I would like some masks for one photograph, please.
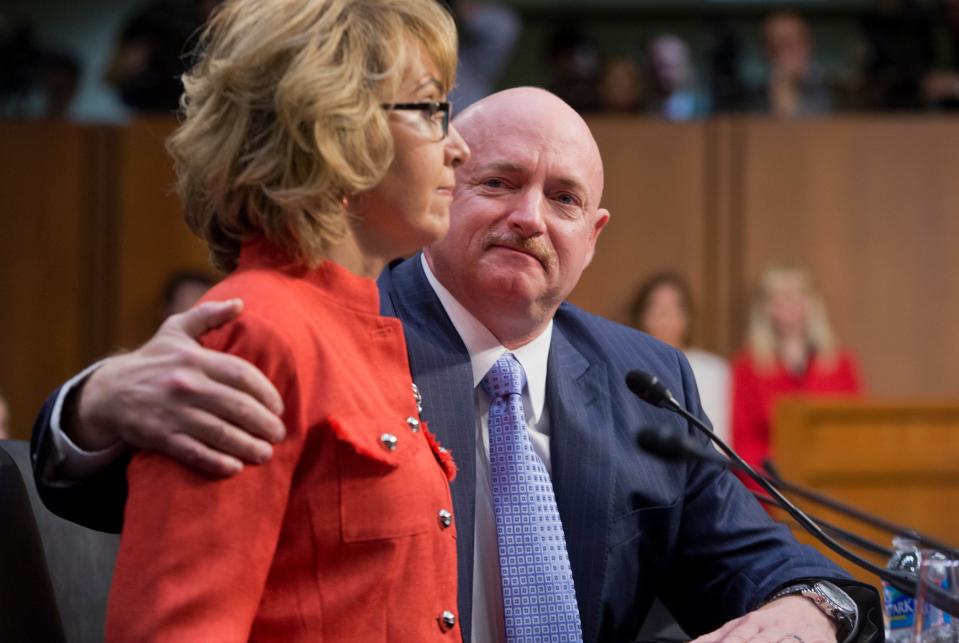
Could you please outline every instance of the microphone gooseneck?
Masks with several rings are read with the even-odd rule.
[[[918,530],[890,521],[868,513],[862,510],[786,480],[782,476],[771,460],[767,458],[763,463],[766,479],[784,491],[862,522],[892,534],[915,540],[921,545],[930,549],[936,550],[955,558],[959,558],[959,550],[944,542]]]
[[[699,429],[727,455],[736,467],[746,472],[763,490],[774,498],[787,513],[807,531],[835,553],[884,580],[897,589],[915,597],[918,592],[918,583],[915,574],[889,570],[878,566],[842,546],[758,473],[698,418],[685,409],[659,379],[641,370],[632,370],[626,374],[626,385],[637,397],[655,406],[675,412]],[[954,616],[959,616],[959,601],[935,585],[929,584],[923,586],[928,602]]]
[[[637,444],[645,451],[667,460],[677,461],[700,460],[712,462],[720,466],[736,468],[736,463],[724,457],[710,446],[701,445],[684,433],[662,424],[643,427],[636,435]],[[807,511],[807,516],[833,537],[859,548],[881,556],[887,559],[893,555],[892,550],[829,522]],[[763,504],[781,509],[778,502],[770,496],[760,491],[752,491],[753,495]],[[772,484],[780,486],[776,480],[768,476],[763,476]]]

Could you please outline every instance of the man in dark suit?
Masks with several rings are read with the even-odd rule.
[[[458,536],[460,622],[466,641],[505,640],[491,494],[487,423],[491,399],[476,386],[493,363],[508,351],[524,366],[528,384],[523,393],[528,437],[550,476],[562,524],[584,641],[632,641],[654,597],[662,599],[689,633],[708,633],[702,640],[831,641],[849,629],[851,615],[838,604],[811,600],[817,580],[832,579],[858,600],[861,639],[878,635],[876,593],[854,583],[814,551],[795,543],[784,528],[775,525],[730,473],[703,463],[666,464],[634,447],[638,429],[663,423],[705,439],[680,420],[633,398],[623,384],[624,373],[635,367],[655,373],[693,413],[703,417],[690,368],[679,352],[643,334],[589,314],[563,302],[589,262],[610,213],[599,207],[604,176],[598,150],[584,121],[558,98],[541,90],[525,88],[501,92],[474,105],[457,119],[457,126],[472,149],[472,158],[458,170],[449,236],[412,259],[392,265],[380,278],[383,312],[403,319],[413,375],[423,398],[424,415],[443,444],[452,449],[461,471],[453,487]],[[46,502],[58,513],[99,526],[119,528],[123,462],[116,436],[224,475],[269,456],[269,444],[253,435],[275,440],[283,433],[274,421],[278,400],[271,386],[248,366],[199,349],[190,338],[238,311],[236,303],[202,307],[168,322],[152,341],[134,353],[112,359],[52,397],[37,422],[34,437],[35,465]],[[101,451],[78,459],[63,429],[88,451]],[[102,474],[91,478],[88,470],[106,467]]]

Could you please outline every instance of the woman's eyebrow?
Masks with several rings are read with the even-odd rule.
[[[419,92],[433,84],[436,90],[442,92],[442,85],[439,80],[431,76],[425,79],[417,86],[415,91]]]

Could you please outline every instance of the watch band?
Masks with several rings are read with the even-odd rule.
[[[837,640],[842,641],[847,641],[858,628],[859,617],[857,605],[847,593],[829,581],[817,580],[795,583],[779,590],[771,596],[767,603],[788,596],[802,596],[808,599],[822,611],[837,626]]]

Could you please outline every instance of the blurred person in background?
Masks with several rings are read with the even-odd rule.
[[[207,273],[199,271],[182,271],[171,274],[164,286],[160,306],[159,321],[161,322],[170,316],[188,310],[212,287],[216,284],[217,280]]]
[[[770,454],[770,426],[776,400],[785,395],[859,395],[862,390],[856,362],[851,353],[838,347],[822,299],[816,291],[809,270],[796,265],[783,264],[770,266],[761,273],[753,294],[745,348],[733,362],[732,431],[734,449],[750,464],[758,468]]]
[[[693,371],[703,407],[717,436],[728,443],[730,439],[729,424],[730,366],[722,356],[690,346],[695,326],[694,308],[690,290],[685,280],[677,274],[666,272],[651,276],[641,285],[633,306],[633,323],[637,328],[670,345],[683,351]]]
[[[600,53],[587,34],[575,26],[566,26],[554,32],[549,41],[546,54],[547,89],[560,98],[578,112],[587,112],[596,111],[600,106],[597,90],[597,82],[600,70],[601,60]]]
[[[924,75],[933,63],[935,53],[932,17],[927,7],[916,0],[878,0],[862,17],[862,32],[865,43],[864,66],[866,101],[869,106],[882,110],[917,110],[923,108],[922,87]]]
[[[639,111],[642,107],[645,89],[643,79],[642,68],[633,56],[627,55],[619,55],[608,58],[604,61],[601,68],[597,84],[597,94],[601,109],[608,112],[629,113]]]
[[[682,121],[707,116],[708,110],[705,99],[695,88],[695,77],[688,45],[683,39],[671,34],[666,34],[655,38],[648,46],[648,56],[651,80],[652,100],[650,107],[651,111],[670,121]]]
[[[180,78],[190,65],[190,51],[195,45],[197,34],[218,4],[219,0],[154,0],[138,10],[125,22],[105,75],[106,82],[118,91],[121,99],[127,105],[141,111],[176,111],[183,88]]]
[[[727,20],[720,19],[711,22],[709,29],[709,43],[707,55],[708,100],[711,112],[717,114],[743,111],[747,108],[749,101],[749,93],[740,74],[744,46],[742,37]]]
[[[796,13],[785,11],[774,13],[765,19],[762,26],[763,51],[767,62],[767,81],[755,98],[755,108],[778,117],[788,118],[824,114],[832,111],[833,101],[822,72],[814,62],[814,40],[809,26],[805,19]]]
[[[39,41],[34,26],[28,23],[17,23],[0,12],[0,116],[11,118],[33,118],[60,119],[68,116],[68,112],[77,91],[81,68],[77,58],[71,54],[48,47]]]
[[[214,479],[153,451],[134,452],[127,468],[128,495],[107,613],[107,641],[312,641],[446,641],[458,636],[456,530],[436,519],[452,502],[449,482],[456,468],[420,420],[401,321],[381,316],[376,277],[389,261],[440,239],[448,229],[456,166],[469,158],[469,148],[450,123],[447,96],[456,76],[456,33],[452,18],[436,0],[226,0],[203,32],[198,63],[184,77],[183,120],[168,142],[190,229],[207,243],[215,266],[229,275],[207,293],[206,307],[234,315],[242,297],[243,314],[201,335],[203,346],[253,364],[277,390],[270,403],[286,430],[284,441],[258,448],[246,442],[260,466],[240,467],[230,479]],[[108,447],[113,439],[100,435],[95,448]]]
[[[945,49],[938,57],[938,66],[926,74],[923,80],[923,98],[927,107],[937,109],[954,111],[959,110],[959,0],[943,0],[941,20],[946,32],[944,41]]]
[[[514,49],[522,28],[522,22],[517,11],[512,7],[499,3],[474,0],[442,0],[448,7],[457,25],[459,36],[457,83],[450,95],[450,99],[458,112],[492,92]]]
[[[0,393],[0,440],[6,439],[10,439],[12,436],[10,424],[10,416],[8,403],[1,390]]]
[[[45,98],[45,118],[56,120],[66,118],[70,107],[76,95],[81,72],[80,65],[74,56],[58,52],[50,52],[44,57],[41,78],[42,91]]]

